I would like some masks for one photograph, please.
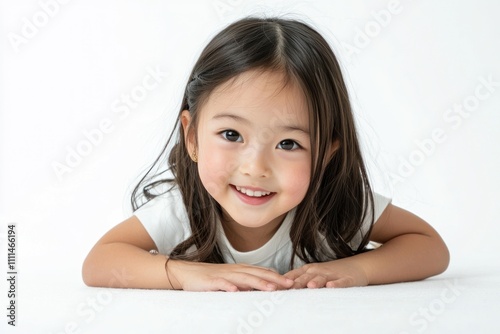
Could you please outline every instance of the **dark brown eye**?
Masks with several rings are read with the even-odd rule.
[[[238,142],[242,141],[239,133],[233,130],[226,130],[221,132],[222,136],[227,140],[233,142]]]
[[[282,141],[278,144],[278,147],[284,150],[294,150],[300,148],[300,147],[295,141],[287,139]]]

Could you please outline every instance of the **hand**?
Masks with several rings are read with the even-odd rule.
[[[290,288],[293,284],[293,280],[287,278],[271,269],[267,268],[243,264],[216,264],[176,260],[171,259],[168,263],[168,270],[169,276],[175,289],[181,289],[189,291],[233,291],[254,290],[271,291]]]
[[[325,287],[330,288],[341,288],[359,286],[365,286],[369,283],[365,272],[360,265],[356,263],[355,257],[346,258],[322,263],[311,263],[290,271],[283,276],[295,280],[292,288],[296,289],[303,288],[321,288]]]

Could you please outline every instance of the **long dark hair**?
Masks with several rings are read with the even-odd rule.
[[[295,80],[303,90],[308,103],[312,151],[310,184],[304,199],[297,207],[290,234],[293,250],[289,265],[292,269],[295,255],[307,263],[325,261],[325,254],[330,254],[329,259],[348,257],[363,251],[368,242],[368,238],[373,222],[373,197],[359,145],[349,98],[340,67],[332,50],[323,37],[306,23],[280,18],[262,18],[248,17],[233,23],[216,35],[203,50],[188,79],[177,121],[167,143],[158,157],[133,190],[131,201],[134,210],[158,195],[157,187],[161,185],[177,185],[181,191],[188,215],[192,234],[189,238],[176,246],[170,255],[174,258],[217,263],[224,262],[216,238],[216,222],[221,214],[221,207],[208,193],[201,182],[196,165],[188,155],[183,128],[179,121],[182,110],[189,110],[191,117],[190,131],[196,131],[200,110],[212,91],[221,84],[248,70],[256,69],[283,72],[288,80]],[[364,219],[371,219],[370,228],[363,236],[360,245],[352,245],[351,241],[358,237]],[[167,164],[163,161],[175,136],[175,143],[170,151]],[[331,157],[330,151],[335,142],[340,146]],[[174,178],[164,177],[169,170]]]

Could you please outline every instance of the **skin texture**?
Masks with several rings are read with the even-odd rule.
[[[214,91],[202,109],[195,142],[194,135],[188,136],[187,140],[191,155],[196,150],[198,158],[198,169],[203,185],[224,210],[222,223],[229,240],[235,248],[241,251],[250,251],[258,248],[267,242],[278,228],[287,213],[301,202],[308,188],[311,162],[308,113],[306,102],[301,90],[291,82],[284,87],[282,73],[275,73],[250,71],[242,74],[234,80],[222,85]],[[265,203],[256,205],[245,203],[235,186],[256,190],[271,192]],[[181,120],[184,127],[188,129],[190,122],[190,115],[188,111],[183,111]]]
[[[305,99],[299,88],[290,81],[285,86],[280,73],[250,71],[245,73],[214,90],[202,107],[199,123],[196,129],[191,128],[189,111],[182,112],[181,122],[186,134],[187,149],[191,156],[196,152],[200,176],[204,186],[223,208],[222,226],[233,247],[241,251],[253,251],[265,244],[279,227],[287,212],[300,203],[304,197],[309,184],[311,148],[307,132],[309,127]],[[165,269],[165,256],[151,256],[148,251],[157,247],[139,220],[133,216],[116,226],[102,237],[90,252],[83,265],[83,279],[88,286],[172,289],[203,291],[273,290],[295,288],[349,287],[417,280],[441,273],[447,268],[449,261],[448,249],[437,232],[422,219],[390,203],[375,224],[370,235],[370,240],[384,244],[376,250],[336,261],[308,264],[281,275],[270,269],[244,264],[215,264],[170,260]],[[270,198],[259,203],[238,193],[234,186],[271,192]],[[332,155],[337,146],[333,145]],[[167,279],[166,270],[172,284]]]
[[[285,276],[294,280],[293,288],[349,287],[391,283],[419,280],[441,273],[447,268],[449,261],[449,253],[445,244],[437,232],[428,224],[424,220],[409,212],[396,206],[389,204],[375,224],[370,235],[370,240],[384,244],[378,248],[372,251],[347,258],[323,263],[308,264],[289,272]]]

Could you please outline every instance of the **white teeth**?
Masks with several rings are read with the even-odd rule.
[[[272,192],[259,191],[255,191],[248,189],[243,188],[238,186],[236,186],[236,189],[240,192],[246,194],[247,196],[254,197],[260,197],[269,195]]]

